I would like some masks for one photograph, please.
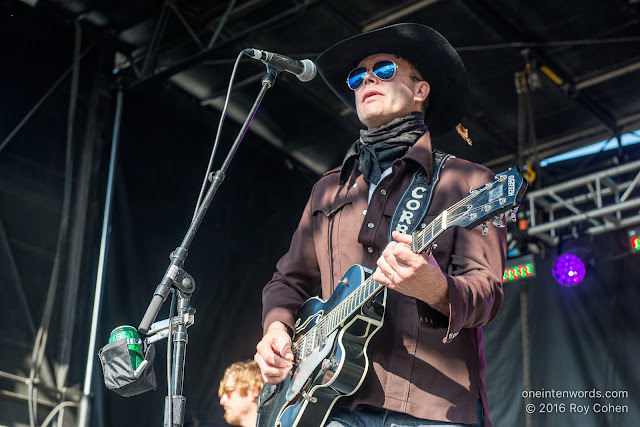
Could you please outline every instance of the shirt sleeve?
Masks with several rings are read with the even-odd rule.
[[[280,321],[294,330],[297,311],[304,302],[311,297],[319,294],[320,284],[320,274],[313,236],[313,213],[312,204],[314,187],[312,194],[308,201],[298,226],[292,238],[289,250],[279,261],[276,266],[276,270],[270,282],[264,287],[262,295],[263,308],[262,317],[263,331],[266,331],[273,322]]]
[[[501,307],[503,299],[502,277],[506,258],[506,228],[497,228],[490,221],[486,235],[482,236],[482,226],[469,230],[457,226],[454,231],[453,246],[448,266],[441,266],[447,282],[449,298],[449,313],[448,318],[423,302],[418,301],[418,313],[424,326],[446,328],[446,333],[443,339],[444,343],[451,342],[463,328],[473,328],[485,325],[495,318]],[[494,179],[494,174],[488,172],[475,174],[471,183],[473,188],[477,188]]]

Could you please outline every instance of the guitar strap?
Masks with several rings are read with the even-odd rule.
[[[392,241],[392,231],[395,230],[407,234],[411,234],[419,225],[426,226],[422,221],[426,215],[431,202],[434,190],[440,178],[441,172],[445,163],[449,158],[454,156],[443,152],[434,148],[433,153],[433,179],[430,180],[424,168],[420,167],[415,173],[408,187],[399,202],[392,216],[389,231],[388,240]]]
[[[440,178],[440,175],[445,162],[452,156],[439,150],[433,150],[433,179],[430,180],[424,168],[420,167],[415,173],[409,185],[397,206],[392,216],[389,231],[388,241],[392,241],[392,231],[396,230],[406,234],[412,234],[425,217],[431,202],[434,190]],[[383,292],[378,293],[374,298],[373,303],[386,307],[386,287]]]

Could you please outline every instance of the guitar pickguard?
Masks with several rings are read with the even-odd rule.
[[[336,329],[328,338],[323,347],[316,348],[313,352],[300,362],[293,375],[291,385],[289,389],[286,393],[286,398],[289,402],[300,392],[302,388],[320,364],[330,352],[334,345],[338,331]]]

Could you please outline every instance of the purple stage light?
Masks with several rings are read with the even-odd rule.
[[[569,287],[575,286],[581,282],[585,275],[585,268],[584,264],[580,258],[573,254],[564,254],[556,259],[552,272],[558,284]]]

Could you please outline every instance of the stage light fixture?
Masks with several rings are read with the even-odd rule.
[[[638,228],[634,229],[628,230],[628,234],[630,247],[630,251],[633,253],[640,253],[640,228]]]
[[[507,260],[503,277],[503,282],[511,282],[522,279],[536,277],[536,267],[534,255],[529,254],[521,257],[509,259]]]
[[[553,267],[552,273],[558,284],[569,287],[577,286],[584,278],[586,271],[585,265],[581,258],[572,253],[564,253],[557,258]]]

